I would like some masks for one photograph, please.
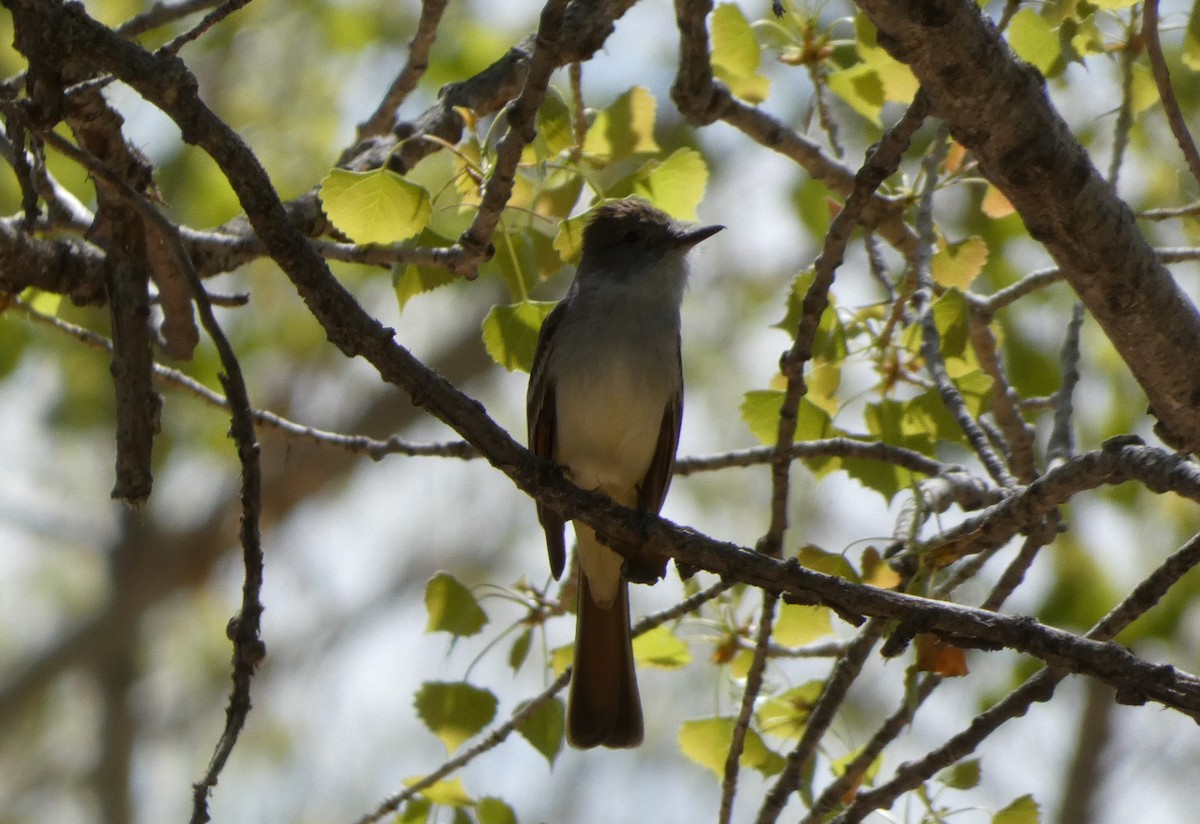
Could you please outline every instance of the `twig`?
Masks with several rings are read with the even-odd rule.
[[[1110,186],[1116,191],[1120,171],[1128,144],[1133,122],[1133,67],[1139,50],[1135,45],[1134,17],[1131,15],[1125,30],[1126,42],[1120,53],[1121,85],[1121,100],[1114,125],[1112,154],[1107,177]]]
[[[921,352],[926,366],[936,385],[943,404],[950,413],[992,478],[1001,486],[1011,488],[1017,483],[1005,463],[991,446],[985,433],[971,415],[961,394],[948,374],[941,352],[940,335],[933,316],[933,282],[930,266],[934,236],[932,221],[932,197],[936,187],[938,170],[948,146],[948,133],[944,125],[934,146],[924,161],[925,187],[921,197],[917,220],[918,230],[922,243],[912,265],[918,282],[912,300],[922,333]]]
[[[1159,38],[1158,0],[1145,0],[1142,33],[1153,75],[1169,125],[1194,179],[1200,184],[1200,154],[1184,119],[1174,92],[1169,72]]]
[[[1074,453],[1074,442],[1072,424],[1074,409],[1073,401],[1074,391],[1080,379],[1080,337],[1084,316],[1082,303],[1076,302],[1073,307],[1071,319],[1068,324],[1061,351],[1060,359],[1062,376],[1062,384],[1055,397],[1053,425],[1047,448],[1047,458],[1052,461],[1069,459]]]
[[[719,824],[729,824],[732,816],[734,798],[736,794],[740,761],[754,709],[762,689],[764,672],[769,650],[769,644],[774,625],[777,597],[769,593],[763,593],[758,630],[737,719],[734,726],[725,762],[718,819]]]
[[[392,453],[418,457],[448,457],[466,460],[480,457],[478,451],[462,440],[437,443],[415,443],[396,437],[381,440],[360,435],[351,435],[321,429],[293,421],[268,410],[253,408],[252,413],[257,424],[271,428],[291,437],[321,445],[330,446],[378,460]],[[9,303],[32,320],[60,331],[96,349],[111,353],[113,344],[108,338],[59,318],[42,313],[20,298],[12,298]],[[227,398],[182,372],[155,362],[152,366],[153,374],[158,380],[182,390],[217,408],[230,410]]]
[[[113,30],[122,37],[133,38],[159,27],[220,4],[223,0],[182,0],[176,3],[167,3],[160,0],[145,11],[131,18]]]
[[[1001,364],[995,337],[988,323],[972,312],[969,321],[971,342],[978,358],[981,369],[992,378],[992,414],[999,426],[1008,445],[1009,462],[1018,481],[1027,484],[1037,477],[1037,469],[1035,457],[1034,431],[1021,413],[1020,398],[1009,381]]]
[[[383,133],[391,129],[397,111],[412,91],[427,69],[429,54],[448,0],[422,0],[421,11],[415,32],[408,46],[408,57],[405,64],[370,117],[358,126],[357,142]]]
[[[792,458],[838,457],[871,460],[893,464],[919,474],[936,475],[949,471],[952,467],[908,448],[896,446],[879,441],[863,441],[842,437],[793,443],[791,450]],[[682,458],[676,464],[675,476],[684,476],[696,473],[734,467],[746,467],[770,462],[775,456],[774,447],[761,446],[714,455]]]

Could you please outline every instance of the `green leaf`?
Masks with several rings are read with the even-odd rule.
[[[577,263],[580,257],[582,246],[582,236],[583,230],[590,218],[592,209],[574,217],[562,221],[559,226],[558,232],[553,242],[553,248],[557,251],[563,263]]]
[[[823,681],[815,680],[789,690],[766,701],[757,711],[759,723],[764,732],[777,737],[788,739],[797,737],[803,732],[812,709],[823,692]]]
[[[813,343],[813,356],[834,363],[844,360],[848,352],[845,329],[838,314],[836,305],[831,300],[822,313]],[[788,296],[785,317],[773,326],[786,333],[794,340],[803,314],[803,303],[815,277],[815,272],[810,268],[798,275],[793,281]]]
[[[960,761],[941,771],[937,777],[944,785],[950,788],[960,790],[967,790],[972,789],[978,785],[981,777],[981,764],[979,758]]]
[[[1194,0],[1186,28],[1182,56],[1182,62],[1188,68],[1194,71],[1200,71],[1200,0]]]
[[[554,306],[555,302],[523,301],[518,304],[493,306],[482,323],[483,339],[487,351],[494,361],[510,371],[519,370],[527,372],[531,369],[541,325]]]
[[[653,134],[656,116],[656,102],[652,94],[643,87],[635,86],[620,97],[611,105],[597,114],[587,132],[583,147],[583,153],[593,159],[608,163],[639,154],[653,154],[660,151]]]
[[[431,211],[429,194],[425,189],[386,169],[369,172],[352,172],[335,168],[320,184],[320,196],[324,210],[334,224],[357,243],[393,243],[413,237],[426,227]]]
[[[935,282],[946,287],[953,287],[963,290],[967,289],[977,276],[981,273],[988,258],[988,248],[986,242],[978,236],[973,236],[954,244],[948,244],[934,255],[931,261],[931,273]]]
[[[478,633],[489,619],[467,587],[447,572],[438,572],[426,584],[424,598],[429,618],[425,632],[445,631],[457,637],[470,636]]]
[[[860,754],[861,750],[852,750],[841,757],[831,761],[830,766],[831,771],[839,777],[845,775],[849,766]],[[880,752],[871,761],[858,779],[858,783],[870,785],[873,781],[883,763],[883,756]]]
[[[472,799],[465,789],[460,778],[440,780],[418,793],[435,805],[457,808],[468,806],[474,803]],[[419,778],[407,779],[404,783],[410,786],[420,780]]]
[[[1015,800],[1007,806],[992,816],[991,824],[1039,824],[1040,820],[1039,807],[1030,795],[1025,795]]]
[[[863,62],[837,71],[830,74],[827,81],[828,88],[855,111],[876,125],[880,125],[880,115],[885,99],[884,87],[877,70]]]
[[[832,628],[829,608],[820,606],[789,604],[785,603],[780,608],[773,631],[773,638],[776,642],[785,646],[796,647],[810,643],[831,634]]]
[[[567,644],[553,649],[550,654],[550,666],[551,670],[556,676],[561,674],[573,664],[574,644]]]
[[[526,659],[531,646],[532,636],[532,629],[526,628],[517,638],[512,645],[509,652],[508,661],[509,665],[515,672],[520,669]]]
[[[751,104],[758,104],[765,100],[769,92],[770,80],[758,72],[761,59],[761,52],[753,30],[738,6],[730,3],[718,5],[711,17],[711,61],[715,76],[727,85],[733,94]]]
[[[856,582],[860,580],[858,574],[843,555],[824,550],[812,544],[808,544],[798,550],[797,559],[804,568]]]
[[[411,265],[405,266],[399,274],[393,276],[393,287],[396,294],[399,309],[402,310],[410,299],[416,296],[452,283],[457,280],[458,276],[446,269],[438,267]]]
[[[769,445],[777,442],[780,412],[785,392],[778,390],[751,390],[745,394],[740,410],[751,431],[762,443]],[[828,413],[806,399],[801,399],[797,412],[797,427],[794,440],[802,441],[833,437],[840,433],[833,427]]]
[[[409,800],[394,820],[394,824],[425,824],[428,820],[432,807],[432,802],[427,798],[419,796]]]
[[[666,670],[674,670],[682,668],[691,663],[691,654],[687,644],[674,635],[666,626],[661,625],[640,635],[633,640],[633,653],[638,664]]]
[[[1088,0],[1091,4],[1096,6],[1101,9],[1112,11],[1128,8],[1141,1],[1139,0]]]
[[[736,722],[734,718],[719,717],[687,721],[681,727],[678,738],[681,752],[695,763],[712,771],[719,782],[723,779],[725,762],[732,740],[733,730]],[[758,733],[749,728],[746,734],[744,746],[740,759],[741,766],[756,769],[767,777],[779,773],[785,762],[780,755],[766,747]]]
[[[542,703],[526,718],[517,727],[518,732],[540,753],[547,759],[552,767],[563,746],[565,723],[565,710],[562,701],[557,698],[550,698]],[[518,711],[526,705],[522,704]]]
[[[1062,55],[1059,39],[1047,20],[1031,8],[1025,8],[1013,15],[1006,32],[1009,43],[1018,56],[1038,68],[1044,75],[1048,75]]]
[[[20,298],[38,312],[50,316],[57,316],[64,299],[64,295],[52,292],[48,292],[34,287],[29,287],[21,293]]]
[[[1136,115],[1140,115],[1158,103],[1160,99],[1159,92],[1150,67],[1141,63],[1134,63],[1131,69],[1132,73],[1131,92],[1130,100],[1132,113]]]
[[[518,820],[512,808],[499,798],[489,797],[484,797],[477,802],[475,810],[479,824],[517,824]]]
[[[877,31],[864,14],[860,13],[855,16],[856,48],[864,63],[874,71],[882,87],[884,100],[907,103],[913,99],[919,86],[919,82],[908,67],[894,58],[877,43]]]
[[[690,221],[697,220],[696,210],[703,197],[708,179],[708,166],[701,154],[693,149],[685,147],[677,150],[651,170],[643,180],[634,184],[634,191],[651,201],[659,208],[676,219]]]
[[[495,716],[498,701],[490,691],[472,686],[464,682],[447,683],[443,682],[425,682],[417,694],[414,702],[418,715],[425,724],[442,742],[450,753],[485,727]]]
[[[536,159],[540,161],[555,157],[573,146],[574,138],[570,110],[560,93],[553,87],[549,87],[543,102],[536,115],[536,136],[533,146],[535,150]]]

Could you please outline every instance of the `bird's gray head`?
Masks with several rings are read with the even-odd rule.
[[[631,198],[607,202],[596,209],[583,232],[580,273],[604,273],[610,277],[636,277],[647,270],[656,269],[674,259],[680,263],[689,249],[724,228],[718,225],[698,226],[681,223],[645,201]]]

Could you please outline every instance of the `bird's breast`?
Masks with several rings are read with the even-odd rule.
[[[569,470],[575,483],[585,488],[600,489],[627,506],[636,502],[636,488],[645,476],[656,449],[665,409],[681,386],[674,334],[659,341],[643,340],[604,341],[591,338],[592,345],[561,353],[566,356],[556,371],[557,462]]]

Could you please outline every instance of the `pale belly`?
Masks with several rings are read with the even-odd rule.
[[[556,388],[557,436],[556,461],[568,470],[574,482],[583,488],[601,490],[625,506],[635,505],[637,487],[646,475],[657,446],[664,412],[674,389],[661,380],[654,380],[653,375],[663,375],[664,369],[632,370],[617,364],[587,370],[587,380],[560,381]],[[669,366],[665,374],[673,375]]]

